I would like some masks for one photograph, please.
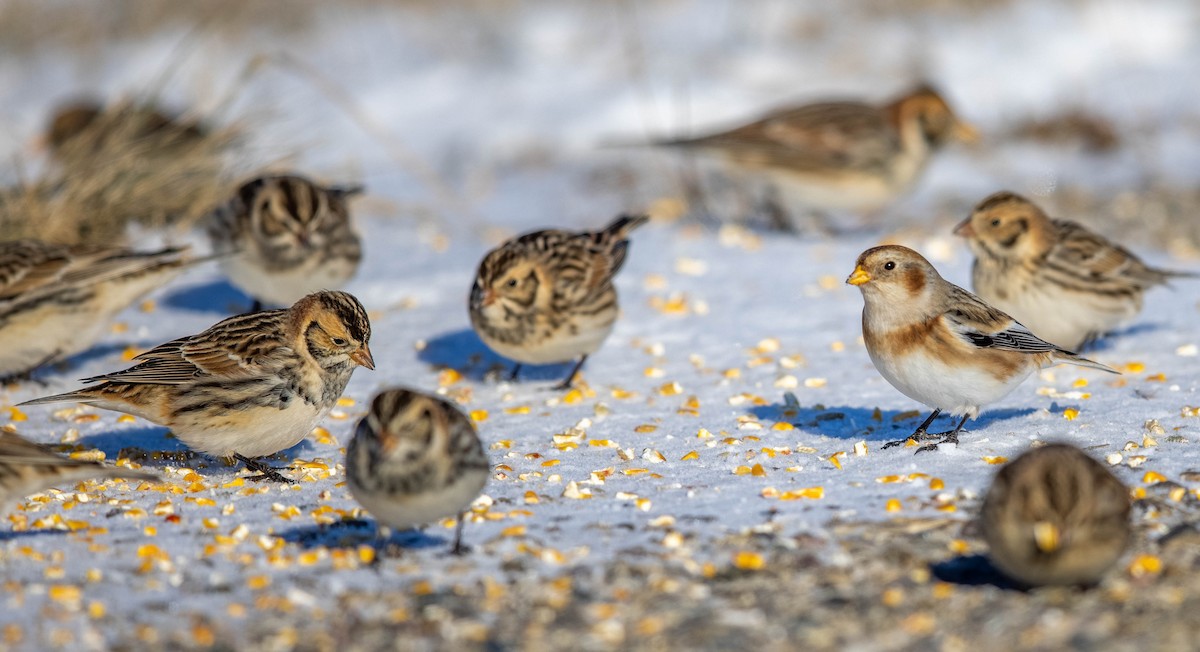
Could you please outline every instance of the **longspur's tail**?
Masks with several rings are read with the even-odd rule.
[[[640,215],[622,214],[604,228],[603,233],[610,238],[623,239],[627,237],[630,231],[647,223],[651,218],[647,215]]]
[[[85,388],[80,390],[27,400],[16,405],[20,406],[37,405],[64,402],[76,402],[89,403],[93,402],[95,397],[88,391],[91,388]]]

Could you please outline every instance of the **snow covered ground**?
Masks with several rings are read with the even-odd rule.
[[[1108,198],[1149,185],[1188,187],[1200,182],[1200,91],[1187,80],[1200,60],[1200,8],[1190,2],[1015,2],[965,7],[931,1],[900,13],[873,3],[696,2],[626,3],[325,9],[315,30],[291,35],[260,27],[213,38],[170,27],[146,41],[109,41],[77,55],[47,48],[0,58],[0,104],[7,118],[0,142],[20,154],[51,103],[77,90],[137,89],[170,62],[178,66],[163,94],[179,104],[215,102],[254,54],[286,51],[333,77],[380,132],[370,133],[309,80],[269,65],[240,86],[233,107],[256,117],[255,147],[316,175],[363,180],[373,195],[358,206],[367,244],[365,266],[349,288],[371,311],[376,372],[359,369],[326,430],[280,457],[302,481],[295,486],[255,485],[214,459],[145,459],[168,480],[163,486],[88,485],[30,498],[0,538],[0,568],[6,581],[0,640],[23,647],[262,643],[260,617],[332,628],[387,617],[360,603],[347,614],[344,595],[483,591],[525,578],[552,581],[574,571],[601,574],[617,560],[669,565],[700,578],[758,564],[758,553],[727,545],[730,534],[751,531],[825,550],[834,523],[911,518],[969,519],[999,458],[1013,458],[1035,441],[1070,440],[1101,457],[1119,452],[1118,477],[1138,487],[1149,469],[1193,489],[1180,473],[1199,468],[1198,283],[1152,292],[1139,323],[1092,355],[1126,373],[1119,377],[1067,367],[1045,371],[971,423],[961,445],[922,456],[880,445],[909,433],[925,415],[876,374],[859,339],[860,293],[843,283],[858,253],[899,231],[898,239],[926,253],[948,279],[967,285],[969,256],[946,228],[982,196],[1005,186],[1055,206],[1064,188]],[[924,76],[942,86],[963,115],[992,137],[980,149],[947,151],[882,229],[826,241],[660,221],[637,232],[619,283],[623,314],[608,345],[587,362],[583,392],[549,392],[567,367],[529,370],[518,383],[499,382],[491,372],[503,363],[471,333],[465,304],[476,263],[499,236],[539,226],[600,226],[617,212],[671,204],[679,195],[677,160],[654,152],[598,148],[596,144],[727,123],[788,100],[848,94],[884,97]],[[343,485],[342,447],[375,391],[398,384],[445,393],[474,418],[497,469],[465,530],[470,556],[449,557],[449,522],[382,543]],[[198,269],[125,314],[106,342],[35,384],[0,389],[0,415],[26,437],[102,451],[110,461],[127,449],[182,451],[164,429],[106,412],[6,409],[19,401],[76,387],[76,379],[124,366],[127,347],[143,348],[204,328],[248,302],[209,269]],[[1017,120],[1083,108],[1113,123],[1122,141],[1108,154],[1034,142],[998,142]],[[1139,249],[1156,264],[1195,271],[1200,264],[1144,245]],[[1163,428],[1150,447],[1145,424],[1152,418]],[[484,627],[505,616],[484,610]],[[269,647],[289,642],[283,629]]]

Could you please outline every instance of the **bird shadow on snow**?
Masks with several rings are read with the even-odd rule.
[[[20,539],[25,539],[36,536],[63,535],[67,534],[68,530],[44,529],[33,529],[35,530],[11,531],[0,531],[0,543]]]
[[[1120,330],[1109,333],[1081,349],[1078,353],[1086,357],[1093,354],[1107,352],[1113,349],[1116,342],[1120,339],[1167,330],[1169,325],[1162,323],[1139,323]]]
[[[311,525],[301,526],[284,531],[279,535],[284,541],[296,544],[305,549],[318,547],[337,548],[346,548],[367,545],[373,547],[381,558],[394,546],[406,550],[414,550],[441,547],[449,547],[450,543],[447,539],[431,536],[419,530],[409,530],[395,531],[388,537],[380,536],[378,523],[374,520],[354,519],[327,525]]]
[[[922,408],[921,413],[913,415],[913,411],[880,410],[880,419],[875,418],[875,408],[844,406],[825,407],[821,409],[783,404],[774,404],[753,407],[749,410],[756,418],[767,421],[786,422],[802,430],[840,439],[860,439],[890,441],[907,437],[928,417],[930,410]],[[1035,408],[1003,408],[981,412],[981,416],[966,423],[963,432],[968,433],[975,429],[982,429],[993,422],[1025,416],[1035,412]],[[942,415],[929,426],[929,432],[940,432],[953,429],[959,418]],[[785,411],[794,411],[794,415],[785,415]]]
[[[169,429],[156,426],[123,429],[90,435],[81,438],[80,443],[103,452],[107,459],[117,459],[124,450],[125,456],[145,466],[159,468],[183,465],[194,468],[236,471],[241,464],[228,465],[220,458],[190,450],[186,444],[169,434]],[[311,442],[307,438],[294,446],[260,460],[284,471],[293,459],[314,448]]]
[[[967,586],[983,586],[988,585],[1007,590],[1020,591],[1027,591],[1028,587],[1006,576],[998,569],[994,565],[986,555],[975,554],[958,556],[939,563],[931,564],[930,569],[933,575],[940,581]]]
[[[248,311],[254,300],[223,279],[217,279],[206,283],[183,287],[166,296],[161,303],[172,308],[194,312],[229,314],[238,314]]]
[[[465,329],[439,335],[427,341],[425,348],[418,353],[418,359],[437,368],[453,368],[467,378],[477,381],[484,381],[494,378],[507,379],[516,363],[498,355],[489,349],[472,329]],[[517,382],[560,381],[568,374],[574,362],[548,365],[522,365]]]

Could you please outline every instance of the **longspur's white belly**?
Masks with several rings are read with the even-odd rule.
[[[481,333],[481,337],[488,346],[504,357],[526,364],[554,364],[572,361],[583,355],[590,355],[599,349],[613,329],[613,322],[604,327],[581,328],[578,333],[572,334],[565,329],[561,329],[554,334],[538,342],[525,345],[514,345],[492,339]]]
[[[1141,309],[1142,300],[1140,294],[1135,299],[1124,297],[1085,296],[1046,282],[1028,283],[1018,289],[997,287],[1004,279],[976,284],[979,296],[1009,314],[1039,337],[1068,350],[1075,350],[1088,338],[1118,329],[1133,320]]]
[[[197,412],[194,418],[189,415],[179,415],[167,425],[177,437],[192,449],[215,456],[228,457],[236,453],[251,458],[274,454],[298,444],[312,431],[327,411],[297,399],[284,408],[256,406],[223,414],[211,412]]]
[[[402,529],[433,522],[449,516],[455,516],[467,508],[485,486],[489,473],[485,470],[468,470],[457,475],[453,483],[442,488],[409,495],[389,494],[382,491],[365,491],[352,482],[348,483],[355,498],[380,523],[396,529]]]
[[[233,284],[251,296],[267,304],[285,307],[289,306],[308,294],[322,290],[340,289],[354,276],[358,264],[348,259],[330,259],[321,264],[319,254],[312,255],[302,264],[281,271],[271,270],[262,265],[250,254],[244,253],[221,259],[221,268]]]
[[[93,296],[81,304],[64,303],[50,299],[28,312],[21,312],[0,326],[0,376],[23,372],[52,358],[57,360],[87,350],[107,332],[111,319],[138,298],[166,282],[178,273],[181,267],[100,284],[93,289]]]
[[[1034,365],[1029,365],[1022,372],[1016,373],[1006,380],[997,379],[994,375],[973,366],[964,365],[950,366],[919,351],[915,351],[903,357],[883,360],[868,347],[868,352],[875,367],[888,382],[908,397],[931,407],[940,409],[951,414],[977,416],[981,406],[995,402],[1012,392],[1034,370]]]

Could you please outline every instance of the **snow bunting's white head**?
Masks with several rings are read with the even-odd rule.
[[[935,409],[932,415],[909,437],[884,447],[937,438],[941,441],[921,447],[918,451],[937,449],[937,443],[955,442],[967,418],[977,416],[981,407],[1007,395],[1036,369],[1062,362],[1117,372],[1044,341],[1000,310],[993,308],[974,295],[943,279],[926,259],[911,249],[889,244],[863,251],[846,283],[859,287],[865,300],[862,318],[863,337],[871,360],[884,378],[905,395]],[[954,430],[934,435],[925,430],[943,410],[963,417]]]
[[[981,297],[1015,316],[1043,338],[1067,349],[1077,349],[1132,320],[1140,310],[1146,289],[1166,283],[1170,278],[1188,274],[1149,267],[1131,252],[1076,223],[1050,219],[1037,205],[1012,192],[998,192],[984,199],[967,219],[958,225],[954,233],[965,238],[976,257],[973,269],[973,287]]]
[[[997,474],[983,502],[980,517],[981,531],[990,548],[990,558],[999,569],[1012,578],[1028,585],[1095,585],[1122,554],[1131,537],[1129,490],[1102,464],[1074,446],[1063,444],[1050,444],[1026,452],[1002,468]]]
[[[453,552],[461,552],[463,512],[478,495],[486,483],[491,469],[484,448],[469,419],[452,404],[437,397],[402,388],[381,391],[373,400],[368,414],[359,421],[354,437],[346,449],[346,474],[351,493],[381,524],[394,528],[407,528],[451,516],[459,518]]]
[[[511,374],[515,380],[521,364],[550,364],[576,361],[575,367],[557,389],[570,387],[587,356],[599,349],[611,331],[619,312],[613,279],[624,263],[629,242],[629,232],[649,221],[648,216],[621,216],[601,230],[576,232],[545,230],[526,234],[510,240],[488,253],[480,263],[470,294],[468,308],[473,327],[484,343],[498,353],[519,363]]]

